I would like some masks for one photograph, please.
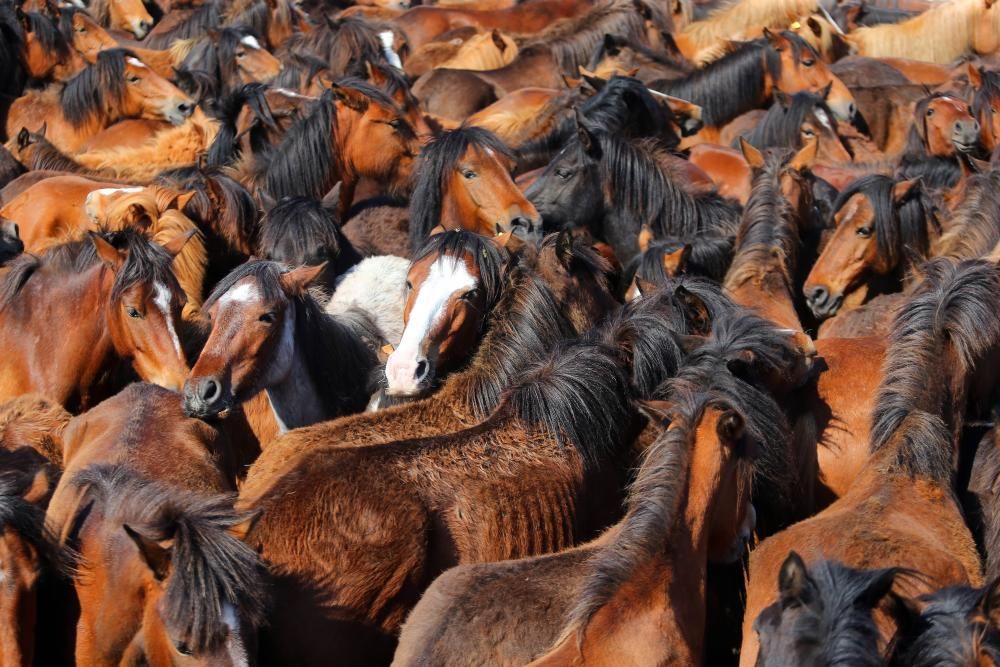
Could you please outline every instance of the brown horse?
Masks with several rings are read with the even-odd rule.
[[[886,176],[872,175],[857,179],[839,195],[834,205],[836,229],[813,266],[803,288],[808,306],[817,319],[825,319],[837,314],[845,304],[857,306],[881,291],[898,291],[907,270],[928,256],[931,242],[940,230],[932,204],[916,180],[897,181]]]
[[[433,228],[440,226],[446,230],[462,229],[489,236],[511,232],[532,243],[541,239],[541,216],[511,179],[511,172],[515,163],[514,154],[488,130],[470,126],[446,132],[423,148],[418,165],[410,209],[409,238],[412,253],[418,251]]]
[[[980,140],[983,147],[986,151],[992,153],[1000,144],[1000,73],[970,66],[968,71],[969,81],[973,94],[971,105],[971,110],[980,127]]]
[[[39,257],[29,255],[15,261],[2,280],[0,291],[0,315],[3,344],[8,353],[3,355],[0,394],[4,399],[28,392],[40,393],[76,411],[92,406],[116,381],[114,369],[126,361],[142,378],[179,389],[187,373],[187,364],[177,334],[183,295],[171,268],[172,257],[179,253],[188,237],[183,235],[164,247],[152,243],[130,229],[121,232],[94,234],[89,238],[54,247]],[[72,343],[56,338],[37,339],[37,335],[53,326],[73,326]]]
[[[750,496],[753,469],[760,471],[773,456],[785,456],[780,410],[774,400],[720,368],[721,358],[711,353],[713,369],[701,368],[674,382],[670,403],[647,403],[647,412],[655,421],[668,420],[670,425],[647,450],[630,493],[624,519],[591,544],[550,556],[496,564],[462,565],[440,576],[417,606],[404,627],[394,664],[462,664],[469,661],[496,664],[614,664],[623,659],[630,664],[700,664],[706,620],[705,580],[708,560],[730,561],[742,554],[753,523]]]
[[[92,466],[61,482],[77,499],[63,531],[63,543],[74,545],[77,563],[73,581],[79,612],[75,642],[75,660],[82,664],[139,663],[166,666],[188,661],[233,665],[247,664],[257,628],[264,620],[265,600],[262,565],[257,555],[242,541],[254,516],[232,510],[232,495],[204,494],[150,479],[123,465]],[[113,599],[116,613],[107,615],[107,601]]]
[[[5,130],[12,136],[23,127],[35,131],[44,125],[48,127],[47,138],[61,150],[72,151],[105,128],[122,119],[137,118],[168,121],[177,125],[193,112],[194,104],[189,97],[151,70],[126,49],[113,49],[99,54],[96,62],[69,81],[61,91],[48,90],[23,96],[12,105]]]
[[[96,0],[89,5],[89,11],[101,26],[132,33],[139,40],[143,39],[153,27],[154,20],[140,0]]]
[[[980,584],[980,559],[952,490],[958,440],[967,408],[977,402],[977,373],[989,367],[1000,342],[1000,321],[992,309],[980,307],[1000,286],[1000,271],[995,264],[979,261],[954,262],[940,258],[924,265],[925,278],[905,308],[897,313],[873,418],[869,462],[844,496],[824,511],[764,541],[751,556],[741,664],[752,665],[757,658],[758,642],[751,624],[775,598],[774,584],[783,561],[793,548],[809,563],[821,558],[837,560],[848,566],[862,568],[905,567],[921,572],[921,578],[897,583],[898,592],[911,596],[950,584]],[[884,639],[892,636],[891,621],[881,628]]]
[[[918,101],[914,109],[914,115],[905,150],[901,157],[897,173],[905,178],[914,178],[919,176],[926,186],[936,189],[951,188],[957,185],[961,177],[961,170],[958,154],[967,154],[976,150],[979,143],[980,124],[973,116],[968,103],[954,96],[942,93],[935,93]]]
[[[277,575],[274,600],[286,611],[261,634],[262,657],[269,662],[310,662],[335,647],[345,665],[389,660],[402,619],[434,576],[450,565],[526,556],[558,550],[590,536],[614,518],[621,461],[637,432],[626,398],[627,382],[617,362],[603,347],[581,344],[546,356],[524,369],[523,380],[505,393],[498,407],[483,423],[458,433],[377,445],[328,447],[303,453],[278,474],[246,483],[241,493],[240,508],[264,511],[248,538]],[[320,535],[321,551],[301,548],[309,535]],[[378,488],[377,496],[357,490]]]
[[[281,432],[363,410],[368,400],[367,379],[377,361],[373,349],[381,343],[381,333],[360,311],[342,319],[327,315],[307,288],[323,269],[323,264],[288,270],[273,262],[252,261],[237,269],[218,284],[204,305],[212,320],[212,331],[184,386],[184,413],[204,419],[226,413],[234,407],[265,390]]]

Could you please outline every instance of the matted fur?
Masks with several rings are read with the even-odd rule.
[[[953,213],[947,230],[935,244],[934,255],[956,259],[968,259],[982,257],[990,253],[1000,241],[1000,199],[997,195],[1000,190],[1000,169],[993,169],[986,173],[974,175],[967,180],[965,196]]]
[[[798,17],[814,13],[819,5],[818,0],[733,0],[717,8],[705,19],[691,23],[683,29],[682,34],[691,39],[699,50],[715,45],[721,40],[730,39],[751,27],[758,28],[783,29]]]
[[[518,46],[514,39],[507,35],[497,31],[497,35],[505,46],[503,50],[499,49],[494,41],[493,32],[488,32],[474,35],[457,47],[456,52],[444,61],[434,66],[440,68],[460,69],[480,71],[498,69],[511,63],[517,56],[519,52]]]
[[[62,430],[73,416],[63,406],[56,402],[37,394],[25,394],[0,404],[0,449],[15,450],[22,447],[29,447],[42,455],[52,463],[61,468],[63,459],[61,445],[59,441]]]
[[[125,71],[125,58],[136,57],[134,53],[126,49],[112,49],[99,52],[95,63],[88,66],[68,82],[58,95],[63,115],[74,127],[80,127],[88,123],[107,120],[115,115],[113,110],[122,104],[126,92]]]

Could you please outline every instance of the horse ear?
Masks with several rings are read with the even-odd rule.
[[[692,353],[705,345],[708,340],[707,336],[691,334],[676,334],[674,338],[681,350],[686,355]]]
[[[864,602],[866,606],[873,608],[878,605],[885,596],[889,594],[895,581],[896,576],[899,574],[899,570],[895,568],[886,568],[875,573],[873,577],[868,583],[858,597],[858,600]]]
[[[41,504],[51,487],[51,481],[48,470],[46,466],[41,466],[35,474],[28,488],[21,494],[23,499],[30,504]]]
[[[500,33],[496,28],[491,31],[491,39],[496,47],[501,53],[505,52],[507,48],[507,44]]]
[[[16,6],[15,9],[16,16],[21,25],[23,30],[27,33],[31,32],[30,31],[30,23],[26,14],[25,14],[20,6]]]
[[[432,228],[429,233],[429,236],[434,236],[445,232],[447,230],[443,226],[439,224]]]
[[[262,511],[257,510],[238,523],[227,528],[226,532],[241,542],[245,540],[247,536],[262,515]]]
[[[159,581],[165,580],[169,574],[171,561],[172,540],[153,540],[143,535],[127,524],[123,524],[124,530],[136,545],[143,559],[154,574],[155,578]]]
[[[1000,578],[996,578],[986,586],[980,599],[978,605],[983,615],[988,619],[993,627],[1000,627]]]
[[[569,89],[573,89],[579,87],[583,82],[583,78],[576,78],[563,74],[562,77],[564,83]]]
[[[271,210],[277,203],[275,199],[264,189],[259,189],[257,195],[258,200],[261,206],[262,211],[266,212]]]
[[[982,87],[983,77],[984,71],[982,67],[978,67],[973,63],[971,62],[967,64],[967,75],[970,85],[977,90]]]
[[[556,254],[558,259],[563,266],[568,269],[572,263],[573,255],[573,236],[571,231],[564,229],[558,233],[556,244]]]
[[[755,355],[751,350],[743,349],[730,354],[726,360],[726,366],[728,371],[735,377],[741,379],[748,379],[751,367],[755,359]]]
[[[739,136],[739,142],[741,151],[745,160],[752,169],[762,169],[765,165],[764,157],[761,151],[748,142],[743,136]]]
[[[280,281],[285,290],[293,295],[303,293],[322,273],[326,267],[327,261],[320,264],[312,266],[302,266],[281,274]]]
[[[98,257],[115,272],[124,264],[124,257],[119,251],[100,235],[91,231],[87,233],[95,246]]]
[[[668,427],[671,421],[670,416],[670,403],[666,401],[652,400],[640,400],[635,402],[636,409],[652,423],[656,423],[664,427]]]
[[[662,263],[665,273],[670,277],[675,277],[681,274],[686,266],[687,261],[691,250],[691,245],[684,243],[682,247],[672,252],[663,254]]]
[[[38,135],[42,137],[45,137],[47,133],[47,121],[44,121],[43,123],[36,133]]]
[[[902,181],[894,185],[893,190],[893,200],[897,205],[902,203],[912,195],[919,191],[920,177]]]
[[[196,193],[194,190],[190,192],[179,194],[172,202],[174,208],[179,211],[183,212],[186,207],[194,197]]]
[[[737,442],[743,435],[745,428],[745,422],[742,416],[733,410],[726,410],[721,416],[716,426],[717,433],[724,444],[731,444]]]
[[[335,81],[330,87],[336,98],[349,108],[360,113],[364,111],[368,105],[368,99],[363,93],[353,88],[339,85]]]
[[[711,322],[712,318],[707,305],[701,298],[691,292],[683,285],[679,285],[674,292],[674,297],[680,302],[684,309],[686,315],[691,321],[690,332],[699,334],[708,335],[711,330]]]
[[[645,253],[650,245],[655,239],[655,237],[649,225],[644,223],[641,227],[638,237],[638,246],[641,253]]]
[[[827,101],[832,90],[833,81],[830,81],[820,92],[820,97],[825,101]]]
[[[800,556],[795,551],[791,551],[781,567],[779,575],[779,585],[780,603],[782,609],[807,604],[812,601],[812,583],[805,564]]]
[[[606,54],[612,56],[617,55],[620,51],[620,47],[616,39],[613,35],[607,33],[604,35],[603,48]]]
[[[17,147],[19,151],[23,151],[30,143],[30,133],[26,127],[22,127],[17,136]]]
[[[786,39],[779,33],[774,33],[769,29],[765,27],[763,30],[763,35],[769,42],[776,51],[781,51],[787,47]]]
[[[578,70],[582,78],[597,91],[601,90],[606,85],[606,80],[600,77],[595,73],[581,66],[578,69]]]
[[[342,181],[338,181],[324,196],[320,204],[326,209],[336,211],[338,208],[340,203],[342,187]]]
[[[676,58],[684,58],[672,34],[666,31],[661,31],[660,33],[663,50],[670,56]]]
[[[815,17],[811,16],[806,19],[806,24],[815,37],[820,38],[822,37],[823,33],[822,27]]]
[[[176,236],[162,246],[171,257],[177,257],[189,240],[195,236],[199,231],[195,229],[190,229]]]
[[[789,167],[797,171],[801,171],[808,168],[815,162],[818,152],[818,138],[814,135],[809,137],[805,144],[792,159],[789,163]]]
[[[599,145],[597,137],[586,127],[584,119],[577,108],[576,113],[577,134],[583,148],[589,154],[593,154],[597,149]]]

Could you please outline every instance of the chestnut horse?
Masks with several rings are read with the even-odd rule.
[[[592,543],[557,554],[495,564],[461,565],[443,574],[430,588],[404,625],[394,665],[487,663],[494,664],[616,664],[620,659],[636,665],[700,664],[706,615],[705,582],[709,559],[730,561],[742,554],[752,526],[750,498],[752,472],[765,461],[779,461],[786,454],[781,412],[773,399],[717,367],[711,372],[698,372],[676,383],[669,404],[647,403],[646,412],[665,429],[647,450],[628,497],[625,518]],[[613,611],[624,607],[631,611],[625,615]]]
[[[469,126],[445,132],[422,149],[416,171],[416,178],[410,206],[409,234],[411,251],[418,252],[432,229],[439,226],[446,230],[463,229],[488,236],[512,232],[524,240],[535,243],[541,239],[542,222],[538,212],[513,182],[511,175],[515,162],[514,155],[495,135],[479,127]]]
[[[87,409],[116,384],[115,370],[129,365],[143,378],[171,388],[181,388],[188,369],[178,336],[183,295],[171,267],[172,257],[179,253],[187,239],[185,235],[161,248],[131,229],[112,233],[92,234],[90,238],[55,246],[39,257],[29,255],[14,261],[0,283],[0,333],[6,354],[0,360],[0,395],[4,400],[28,392],[40,393],[74,411]],[[73,327],[72,345],[57,337],[38,338],[53,326]]]
[[[249,513],[233,511],[231,495],[205,494],[160,482],[121,465],[92,466],[60,482],[78,499],[63,530],[62,540],[77,552],[73,581],[79,612],[75,642],[75,660],[81,664],[140,663],[165,667],[187,661],[221,664],[246,664],[255,640],[256,628],[264,622],[266,603],[263,567],[257,554],[242,541],[254,517]],[[115,614],[107,614],[107,600],[115,600]]]
[[[35,132],[44,125],[48,128],[46,136],[58,148],[64,151],[73,151],[97,134],[119,120],[133,118],[168,121],[177,125],[193,112],[194,104],[188,96],[147,67],[128,50],[114,49],[99,53],[96,62],[71,79],[59,93],[52,90],[31,93],[18,99],[11,107],[6,126],[7,134],[14,134],[23,127]]]
[[[980,558],[952,490],[957,448],[967,407],[978,402],[976,374],[992,365],[985,361],[998,351],[1000,320],[993,309],[981,307],[1000,286],[1000,270],[994,263],[972,260],[958,264],[946,259],[936,259],[924,264],[925,279],[896,316],[872,422],[869,460],[844,496],[822,512],[764,541],[751,555],[741,665],[754,665],[759,644],[751,625],[775,597],[774,585],[782,563],[793,548],[809,563],[821,558],[837,560],[848,566],[864,568],[903,567],[921,572],[921,577],[897,583],[897,592],[911,596],[948,585],[980,583]],[[891,622],[880,628],[884,640],[892,636]]]
[[[154,20],[145,8],[141,0],[93,0],[89,5],[89,11],[101,26],[132,33],[139,40],[143,39],[153,27]]]
[[[276,263],[256,259],[236,269],[217,285],[204,304],[213,324],[209,337],[184,386],[184,413],[201,418],[215,417],[264,391],[281,432],[363,410],[368,400],[367,380],[377,361],[373,349],[381,345],[381,335],[360,311],[341,317],[328,316],[307,288],[323,269],[323,264],[288,270]]]
[[[904,178],[920,177],[925,186],[936,189],[951,188],[957,185],[961,176],[958,153],[967,154],[976,150],[979,144],[980,124],[974,117],[967,102],[954,96],[942,93],[935,93],[918,101],[914,109],[913,120],[905,147],[896,173]]]
[[[299,195],[321,198],[340,180],[341,185],[338,219],[344,220],[360,178],[366,177],[391,192],[403,189],[409,177],[419,146],[416,135],[392,99],[380,90],[360,81],[350,79],[337,82],[315,102],[305,117],[295,123],[275,149],[254,156],[246,180],[253,189],[262,189],[277,200],[284,196]]]
[[[303,453],[275,474],[255,479],[254,465],[241,492],[239,507],[263,512],[248,538],[275,574],[275,603],[287,612],[273,619],[261,636],[262,659],[270,663],[310,663],[334,649],[346,665],[389,661],[404,616],[437,574],[453,564],[529,556],[565,548],[603,528],[615,517],[624,457],[638,429],[627,400],[628,383],[612,351],[595,345],[580,344],[554,352],[522,370],[520,383],[505,392],[498,407],[483,423],[456,433],[384,444],[325,447]]]

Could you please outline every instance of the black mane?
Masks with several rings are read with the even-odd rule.
[[[283,45],[278,55],[283,61],[286,53],[304,52],[314,55],[327,63],[334,77],[366,77],[365,62],[385,62],[385,56],[377,30],[371,22],[359,17],[346,17],[335,19],[328,19],[316,26],[308,33],[297,33],[290,36]]]
[[[99,52],[95,63],[89,65],[77,75],[70,79],[60,93],[60,103],[64,116],[74,127],[79,127],[89,122],[105,118],[108,113],[108,106],[121,107],[127,89],[124,74],[126,57],[135,57],[134,53],[126,49],[112,49]]]
[[[745,137],[750,144],[762,151],[768,148],[792,148],[801,146],[801,125],[818,110],[824,113],[829,123],[833,123],[835,118],[832,111],[821,96],[807,91],[794,93],[788,100],[776,99],[765,115]],[[737,148],[738,139],[733,145]]]
[[[314,265],[331,261],[334,275],[340,275],[363,259],[342,232],[334,212],[324,207],[320,201],[305,197],[286,197],[279,201],[266,215],[263,221],[259,252],[264,258],[287,263],[289,259],[296,258],[301,263]]]
[[[997,195],[1000,190],[1000,169],[992,169],[988,172],[971,176],[966,183],[966,191],[962,201],[952,213],[950,226],[939,241],[935,252],[936,256],[946,256],[955,259],[971,259],[989,254],[1000,241],[1000,199]]]

